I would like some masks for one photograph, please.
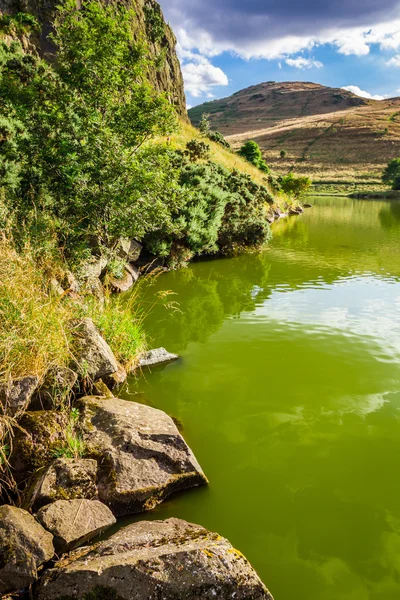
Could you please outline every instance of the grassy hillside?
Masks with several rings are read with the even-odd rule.
[[[295,82],[282,84],[266,83],[241,91],[227,99],[207,103],[190,110],[189,115],[195,124],[204,112],[209,113],[212,126],[227,136],[231,144],[236,148],[249,139],[254,139],[263,150],[266,161],[278,173],[286,173],[294,164],[296,173],[311,175],[315,184],[322,191],[364,191],[381,188],[380,176],[387,161],[399,155],[400,127],[400,98],[383,101],[366,100],[340,89],[327,88],[316,84]],[[281,149],[288,153],[283,160],[280,156]]]

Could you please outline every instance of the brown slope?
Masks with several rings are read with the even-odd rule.
[[[400,155],[400,98],[383,101],[364,99],[344,90],[326,87],[311,83],[290,82],[286,83],[266,83],[246,89],[226,99],[207,103],[188,112],[193,122],[204,112],[209,112],[212,125],[226,135],[235,148],[248,139],[254,139],[263,150],[267,162],[279,173],[283,173],[294,165],[296,172],[311,175],[315,181],[358,182],[366,186],[379,183],[382,170],[389,160]],[[287,151],[287,157],[281,160],[279,152],[283,149]]]

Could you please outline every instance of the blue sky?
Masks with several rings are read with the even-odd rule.
[[[265,81],[311,81],[334,87],[348,87],[357,93],[378,98],[400,96],[400,0],[331,0],[330,4],[317,0],[217,0],[160,0],[165,15],[176,33],[184,77],[188,105],[193,106],[213,98],[224,97],[246,87]]]

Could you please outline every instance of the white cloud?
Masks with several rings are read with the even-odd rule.
[[[395,55],[388,61],[386,63],[387,66],[400,67],[400,55]]]
[[[186,107],[187,110],[189,110],[193,107],[192,106],[191,104],[187,104]]]
[[[341,88],[348,91],[358,96],[369,99],[378,100],[384,100],[386,96],[378,95],[373,95],[366,91],[362,90],[357,86],[353,85],[348,85],[350,86],[344,86]]]
[[[185,88],[192,96],[197,97],[209,93],[210,88],[217,86],[225,86],[229,83],[227,75],[220,68],[216,67],[207,61],[206,63],[202,62],[197,63],[193,62],[183,64],[182,71],[185,84]]]
[[[286,64],[292,67],[294,67],[300,69],[322,68],[323,67],[323,63],[319,61],[308,59],[301,57],[297,57],[299,58],[290,59],[290,58],[285,60]]]

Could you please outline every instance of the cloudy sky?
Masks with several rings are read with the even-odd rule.
[[[356,93],[379,99],[400,95],[400,0],[165,0],[159,0],[166,17],[176,32],[186,87],[188,105],[196,105],[214,97],[218,98],[227,96],[238,90],[260,82],[272,80],[279,81],[300,80],[311,81],[335,87],[347,87]]]

